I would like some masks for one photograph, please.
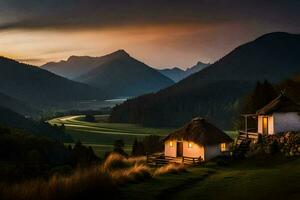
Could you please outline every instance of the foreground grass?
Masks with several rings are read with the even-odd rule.
[[[118,188],[119,188],[128,183],[139,183],[157,176],[172,173],[177,173],[185,171],[185,166],[171,164],[160,168],[151,168],[146,165],[146,157],[126,158],[118,154],[110,154],[110,156],[106,159],[102,165],[96,165],[86,169],[78,169],[72,174],[67,176],[59,175],[55,175],[48,180],[41,179],[28,181],[27,182],[11,184],[4,183],[0,183],[0,200],[39,200],[37,199],[51,200],[94,199],[97,195],[100,199],[108,196],[112,199],[117,199],[120,197]]]
[[[269,160],[247,160],[235,163],[227,167],[220,167],[207,165],[207,168],[199,167],[188,169],[188,172],[178,175],[165,175],[137,185],[130,185],[121,189],[124,198],[133,199],[183,199],[243,199],[247,200],[258,199],[299,199],[300,195],[300,159],[292,161],[279,161],[281,159],[273,158]]]
[[[48,180],[36,180],[23,183],[9,185],[5,184],[0,184],[0,199],[22,199],[26,200],[41,199],[47,200],[58,199],[94,199],[95,195],[100,198],[107,197],[110,199],[143,199],[145,200],[156,199],[239,199],[243,200],[262,199],[299,199],[300,193],[299,187],[300,183],[300,158],[293,160],[288,160],[280,156],[261,158],[249,159],[241,161],[233,160],[224,165],[220,166],[215,162],[211,162],[201,166],[193,167],[187,169],[179,165],[170,165],[157,168],[152,168],[146,165],[145,161],[145,157],[131,158],[127,159],[119,155],[113,154],[101,165],[95,166],[88,169],[80,169],[68,176],[54,176]]]
[[[88,122],[83,121],[84,116],[68,116],[49,120],[49,123],[54,124],[60,125],[64,124],[66,128],[66,132],[70,134],[75,141],[81,141],[85,145],[91,146],[94,150],[98,156],[103,157],[104,153],[113,149],[113,144],[115,140],[122,139],[126,143],[125,150],[129,153],[131,150],[131,146],[135,138],[141,139],[149,135],[155,135],[164,136],[171,132],[174,129],[160,128],[148,128],[133,124],[126,124],[112,123],[98,122],[94,123]],[[97,119],[103,118],[101,116],[97,116]]]

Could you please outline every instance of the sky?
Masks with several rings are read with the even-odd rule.
[[[40,65],[52,61],[64,60],[73,55],[101,56],[115,51],[119,49],[124,49],[132,56],[155,68],[175,67],[188,68],[199,61],[213,63],[241,44],[253,40],[262,35],[270,32],[281,31],[293,33],[300,33],[300,0],[143,0],[25,0],[0,0],[0,55],[35,65]]]

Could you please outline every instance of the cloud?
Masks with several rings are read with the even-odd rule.
[[[300,23],[300,14],[297,8],[300,8],[300,2],[296,0],[246,0],[244,1],[236,0],[136,0],[42,0],[38,1],[34,0],[1,0],[0,5],[0,30],[21,29],[63,29],[65,30],[72,29],[117,27],[124,26],[136,26],[148,24],[162,25],[171,23],[176,24],[184,24],[188,23],[195,24],[217,24],[230,21],[245,23],[249,21],[254,21],[258,23],[275,22],[294,26]]]

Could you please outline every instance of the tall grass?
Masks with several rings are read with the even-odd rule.
[[[115,193],[116,195],[117,187],[118,185],[125,184],[129,182],[139,182],[152,177],[168,173],[178,173],[185,170],[184,166],[180,165],[170,164],[156,169],[152,169],[146,165],[146,160],[144,157],[132,158],[126,158],[118,154],[111,154],[102,165],[94,166],[84,170],[80,169],[76,170],[71,176],[54,176],[47,180],[42,180],[42,179],[15,184],[12,185],[0,184],[0,200],[32,200],[41,199],[45,200],[76,199],[88,199],[94,195],[105,197],[105,196],[109,195],[112,200]]]
[[[156,169],[153,174],[155,176],[159,176],[165,174],[177,174],[182,172],[186,172],[186,169],[184,165],[182,164],[177,164],[171,163]]]
[[[83,170],[77,170],[70,176],[54,176],[47,180],[42,180],[42,179],[31,181],[24,182],[19,184],[9,185],[0,185],[0,199],[7,200],[37,200],[41,199],[45,200],[62,199],[75,199],[81,196],[89,195],[93,193],[96,194],[106,193],[113,190],[115,186],[110,177],[108,176],[99,169],[99,167],[93,167]]]

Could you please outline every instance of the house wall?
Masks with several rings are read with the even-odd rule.
[[[192,146],[190,149],[188,146],[189,142],[187,141],[183,141],[183,156],[190,157],[199,158],[201,155],[201,158],[204,158],[204,147],[195,143],[191,142]]]
[[[206,161],[211,159],[220,155],[223,155],[223,152],[221,152],[221,144],[218,144],[214,145],[206,145],[205,148],[205,153],[204,160]],[[230,149],[230,144],[228,143],[226,143],[226,151],[229,151]]]
[[[198,144],[192,142],[192,146],[190,149],[188,146],[189,142],[187,141],[183,141],[183,156],[190,157],[199,158],[201,155],[201,158],[205,161],[206,161],[220,155],[224,155],[223,154],[221,151],[221,144],[211,145],[202,146]],[[173,140],[173,147],[170,147],[170,140],[166,141],[165,142],[165,148],[164,150],[165,156],[176,157],[177,155],[177,141],[175,140]],[[230,145],[228,142],[226,145],[226,150],[229,151],[230,149]]]
[[[177,151],[176,152],[177,148],[177,142],[176,140],[172,140],[173,143],[173,147],[170,147],[170,142],[171,140],[167,140],[166,142],[165,140],[165,145],[164,152],[165,156],[176,157]]]
[[[276,133],[278,133],[288,131],[300,131],[300,117],[298,113],[296,112],[291,112],[287,113],[274,113],[275,134]]]
[[[201,146],[197,144],[192,142],[192,148],[189,148],[188,146],[189,142],[187,141],[183,141],[183,156],[190,157],[198,158],[201,156],[203,159],[204,155],[204,150],[203,146]],[[165,141],[165,148],[164,150],[165,156],[176,157],[177,155],[177,140],[172,140],[173,143],[173,147],[170,147],[170,142],[171,140],[167,140],[169,141]]]

